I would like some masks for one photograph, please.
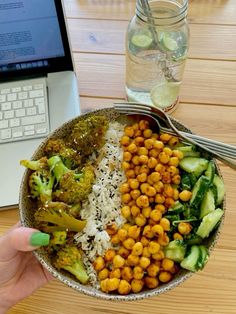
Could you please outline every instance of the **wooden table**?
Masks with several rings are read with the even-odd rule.
[[[181,95],[181,102],[177,110],[173,115],[196,132],[213,139],[236,145],[236,4],[236,0],[190,0],[189,7],[189,18],[191,34],[191,45]],[[160,313],[165,314],[179,313],[183,314],[196,313],[236,313],[236,219],[235,172],[222,164],[221,168],[227,189],[227,209],[224,227],[217,245],[207,265],[204,270],[196,274],[174,290],[160,296],[138,302],[126,303],[115,303],[93,299],[78,293],[57,281],[52,282],[10,310],[9,314],[76,314],[80,313],[87,314],[107,313],[112,314],[144,313],[149,314]],[[65,0],[66,10],[80,89],[82,112],[111,105],[114,99],[124,99],[125,95],[124,86],[124,48],[125,32],[128,21],[134,13],[135,0]],[[4,232],[18,220],[18,209],[0,212],[0,232]]]

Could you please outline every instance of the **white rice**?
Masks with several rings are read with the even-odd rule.
[[[89,195],[87,201],[82,204],[81,218],[86,220],[87,222],[86,226],[82,232],[78,233],[75,237],[76,242],[81,246],[86,256],[84,260],[85,264],[90,275],[90,281],[95,282],[96,275],[91,266],[91,262],[95,259],[97,255],[103,255],[107,249],[111,247],[110,237],[105,229],[110,223],[115,223],[118,228],[125,222],[120,213],[121,205],[121,198],[119,190],[121,183],[125,181],[125,177],[124,173],[121,169],[121,165],[123,154],[119,141],[123,133],[123,126],[117,122],[111,122],[105,136],[105,145],[100,149],[98,157],[94,155],[92,157],[93,162],[94,161],[100,160],[95,168],[95,173],[96,179],[92,191]]]

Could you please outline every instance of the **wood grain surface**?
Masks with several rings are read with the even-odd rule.
[[[236,245],[235,239],[236,225],[236,202],[235,189],[236,183],[235,172],[224,165],[220,164],[226,187],[226,193],[227,208],[224,223],[219,240],[204,270],[194,275],[182,284],[173,290],[160,296],[136,302],[126,303],[121,302],[117,303],[99,300],[80,294],[55,280],[15,306],[10,310],[9,314],[153,314],[161,313],[166,314],[187,314],[212,313],[223,314],[236,313]],[[180,98],[181,102],[173,116],[195,132],[213,139],[236,145],[236,0],[190,0],[188,13],[191,35],[190,49]],[[124,49],[125,33],[128,21],[134,13],[135,5],[135,0],[65,0],[66,13],[78,77],[81,99],[82,113],[98,108],[109,107],[113,101],[125,100],[124,84]],[[0,233],[3,233],[19,219],[18,208],[0,212]]]

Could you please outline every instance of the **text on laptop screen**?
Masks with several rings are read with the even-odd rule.
[[[65,53],[58,19],[57,11],[55,5],[54,0],[0,0],[0,73],[15,71],[27,68],[47,67],[49,62],[54,58],[64,57]]]

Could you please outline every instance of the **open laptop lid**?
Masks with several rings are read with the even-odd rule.
[[[42,75],[52,72],[67,71],[73,71],[73,65],[64,17],[62,0],[23,0],[15,2],[3,0],[0,0],[0,81],[7,81],[18,78]]]

